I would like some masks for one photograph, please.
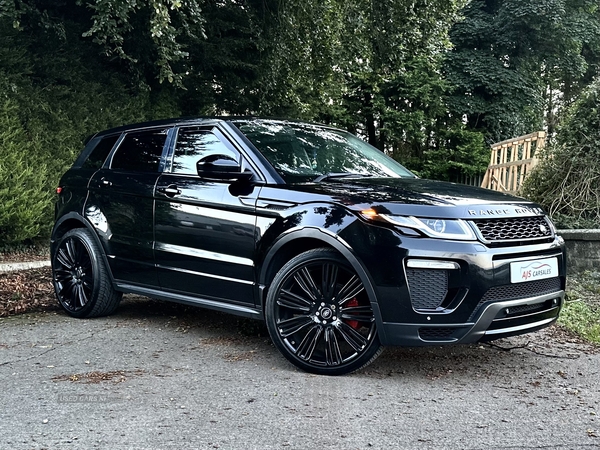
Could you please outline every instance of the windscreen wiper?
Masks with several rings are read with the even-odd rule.
[[[323,174],[314,179],[312,182],[317,183],[327,179],[331,179],[351,177],[370,177],[373,175],[369,174],[361,173],[341,172],[339,173],[332,172]]]

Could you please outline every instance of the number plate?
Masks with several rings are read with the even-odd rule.
[[[558,264],[557,257],[536,260],[532,260],[513,262],[510,265],[511,279],[511,283],[518,283],[556,277],[559,275]]]

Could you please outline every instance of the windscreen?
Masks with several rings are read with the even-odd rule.
[[[343,131],[319,126],[286,122],[250,120],[234,122],[235,124],[264,156],[287,182],[304,182],[316,180],[329,174],[354,176],[383,177],[416,177],[411,172],[379,150],[356,137]]]

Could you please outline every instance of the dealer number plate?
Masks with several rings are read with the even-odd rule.
[[[558,262],[556,257],[551,258],[546,258],[542,259],[513,262],[510,265],[511,283],[518,283],[556,277],[559,275]]]

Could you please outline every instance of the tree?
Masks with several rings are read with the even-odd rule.
[[[79,152],[85,135],[120,124],[177,115],[262,115],[305,119],[333,124],[357,133],[423,176],[449,180],[482,171],[487,165],[487,143],[540,127],[545,119],[549,127],[600,67],[600,13],[596,0],[472,0],[393,0],[387,3],[370,0],[5,0],[0,3],[0,101],[8,101],[24,135],[48,171],[45,189],[53,189],[59,176]],[[456,24],[461,13],[465,20]]]
[[[463,149],[471,155],[463,162],[465,167],[472,161],[478,161],[485,150],[481,140],[474,136],[465,139],[468,133],[460,119],[451,118],[444,99],[449,86],[442,77],[443,55],[450,46],[447,33],[464,1],[396,1],[385,3],[364,0],[352,1],[329,0],[324,2],[290,1],[281,10],[266,42],[267,62],[261,72],[260,111],[269,115],[291,115],[338,125],[363,135],[373,145],[392,154],[410,167],[428,175],[446,178],[441,166],[436,170],[432,161],[448,158],[449,146],[459,138]],[[480,171],[483,167],[477,162],[473,167]],[[450,128],[455,132],[445,133]]]
[[[544,158],[526,180],[523,189],[523,194],[544,206],[558,223],[559,226],[579,228],[600,228],[600,132],[600,77],[592,83],[568,109],[564,121],[558,129],[556,141],[548,150]]]
[[[26,31],[45,29],[66,37],[65,23],[78,23],[81,27],[82,36],[94,40],[107,58],[116,58],[119,64],[124,64],[144,82],[155,78],[160,82],[167,81],[180,85],[185,73],[174,66],[182,62],[188,55],[182,40],[200,40],[204,38],[203,19],[199,2],[195,0],[16,0],[4,2],[0,10],[0,16],[11,19],[14,27]]]
[[[15,28],[11,18],[0,16],[0,119],[2,123],[0,143],[0,243],[18,242],[41,235],[47,236],[52,223],[53,195],[60,177],[80,152],[85,137],[109,127],[156,117],[178,115],[170,97],[144,89],[133,89],[125,73],[115,69],[111,62],[98,57],[95,44],[81,36],[82,25],[64,16],[59,28],[38,26],[28,32]]]
[[[464,10],[464,20],[456,24],[449,34],[455,49],[448,54],[447,77],[454,88],[449,100],[449,106],[454,116],[466,118],[469,129],[483,131],[488,144],[534,131],[546,125],[552,135],[560,112],[590,80],[590,76],[597,72],[600,64],[600,13],[597,0],[533,0],[525,2],[518,0],[474,0]]]

